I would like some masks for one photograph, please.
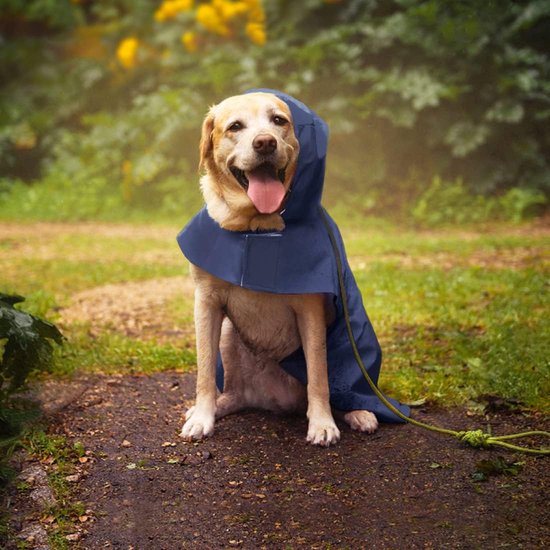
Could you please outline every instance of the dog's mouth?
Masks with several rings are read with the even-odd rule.
[[[279,169],[269,163],[264,163],[251,170],[245,171],[234,166],[230,168],[233,175],[237,181],[244,189],[258,211],[263,214],[270,214],[278,211],[286,195],[284,184],[286,173],[285,168]]]

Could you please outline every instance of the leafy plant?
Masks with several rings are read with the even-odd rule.
[[[503,196],[499,200],[499,204],[501,208],[502,216],[507,220],[518,223],[530,216],[532,216],[542,209],[548,202],[546,196],[540,191],[532,189],[512,188]]]
[[[61,345],[63,337],[60,332],[54,325],[25,312],[18,310],[13,306],[25,300],[22,296],[0,294],[0,342],[2,355],[0,359],[0,479],[5,479],[7,472],[4,461],[11,453],[18,441],[25,420],[34,415],[24,403],[14,397],[15,392],[22,388],[31,372],[47,368],[51,360],[52,354],[51,340]]]
[[[453,182],[445,182],[439,177],[435,177],[429,187],[418,198],[411,211],[412,219],[421,225],[434,226],[445,224],[465,224],[483,222],[494,220],[500,220],[518,223],[526,219],[547,203],[546,198],[542,192],[531,189],[513,188],[501,196],[489,196],[473,192],[459,178]]]
[[[0,294],[0,341],[3,341],[3,352],[0,364],[0,402],[5,401],[9,395],[21,388],[32,371],[42,370],[47,367],[51,359],[53,349],[50,340],[61,345],[63,337],[59,330],[52,324],[15,308],[14,305],[24,301],[23,296]]]
[[[489,219],[496,206],[496,200],[491,197],[487,198],[481,195],[475,195],[471,193],[460,179],[452,183],[444,182],[440,177],[435,177],[429,187],[422,194],[412,210],[413,219],[422,225],[432,226],[445,223],[460,224],[485,221]]]

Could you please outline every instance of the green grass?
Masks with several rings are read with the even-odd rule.
[[[363,226],[341,224],[349,257],[368,311],[385,353],[380,385],[389,393],[407,402],[424,399],[448,406],[478,400],[484,393],[521,401],[526,407],[548,411],[550,390],[550,314],[548,285],[550,270],[550,233],[537,226],[512,226],[496,225],[428,231],[417,231],[378,220],[364,222]],[[0,239],[0,290],[11,290],[28,296],[24,309],[56,319],[58,307],[67,305],[75,292],[105,284],[184,275],[188,268],[174,241],[179,226],[104,226],[100,232],[67,223],[42,236],[39,225],[19,225],[20,231]],[[195,359],[192,335],[166,343],[127,336],[115,327],[97,330],[83,323],[64,328],[68,343],[56,352],[54,375],[67,375],[79,369],[113,373],[148,372],[177,368],[185,371],[194,368]],[[167,327],[178,322],[192,330],[192,299],[188,296],[167,304],[162,318]]]
[[[54,373],[60,376],[68,376],[77,370],[94,371],[99,371],[106,374],[123,373],[130,374],[149,374],[155,372],[167,370],[190,371],[196,366],[196,355],[194,349],[187,349],[185,341],[179,346],[171,344],[159,344],[152,341],[143,341],[130,338],[116,333],[106,332],[96,337],[90,338],[84,326],[73,330],[67,343],[62,347],[57,347],[54,359]]]
[[[492,394],[521,400],[526,406],[546,408],[550,393],[550,329],[548,321],[548,271],[534,269],[514,270],[488,270],[477,268],[457,268],[446,271],[435,269],[403,269],[394,265],[375,264],[356,273],[372,321],[378,332],[385,354],[383,385],[406,402],[424,398],[444,403],[461,403],[484,394]]]

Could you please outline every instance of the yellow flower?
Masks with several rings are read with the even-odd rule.
[[[196,11],[196,21],[209,31],[222,36],[230,36],[230,30],[215,7],[210,4],[201,4]]]
[[[154,15],[154,19],[159,22],[162,22],[176,17],[178,13],[191,10],[193,6],[193,0],[164,0],[160,7],[155,11]]]
[[[246,3],[242,1],[233,2],[220,0],[213,0],[213,4],[220,14],[222,18],[226,21],[232,20],[239,16],[246,14],[248,10],[248,7]]]
[[[167,15],[165,11],[161,5],[155,12],[153,18],[158,22],[162,22],[166,20],[167,19]]]
[[[188,11],[192,9],[193,5],[193,0],[174,0],[174,2],[177,6],[180,12],[181,11]]]
[[[138,39],[134,37],[130,37],[124,39],[120,42],[116,51],[116,55],[119,61],[125,68],[130,69],[134,67],[136,63],[136,56],[139,43]]]
[[[196,33],[191,31],[184,32],[181,37],[181,40],[185,48],[190,52],[195,52],[198,48],[197,38]]]
[[[249,22],[245,28],[245,32],[252,42],[260,46],[265,45],[266,41],[266,33],[265,28],[262,24],[254,22]]]

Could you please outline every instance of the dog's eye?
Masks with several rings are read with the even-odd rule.
[[[243,124],[239,121],[234,121],[228,128],[228,130],[234,132],[238,131],[244,128]]]
[[[280,116],[274,116],[272,120],[272,121],[275,125],[282,126],[286,125],[288,122],[286,119]]]

